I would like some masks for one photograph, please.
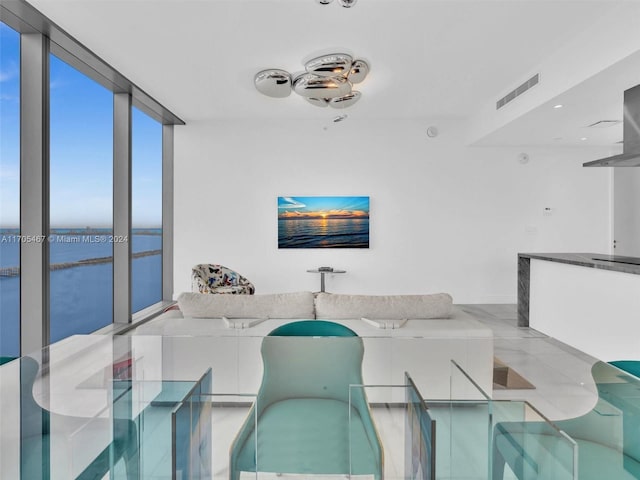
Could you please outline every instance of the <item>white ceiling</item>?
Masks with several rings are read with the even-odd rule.
[[[584,146],[610,146],[615,153],[621,153],[622,145],[618,143],[623,139],[623,105],[624,91],[640,83],[640,50],[528,112],[518,119],[495,131],[480,141],[478,145],[544,145],[567,146],[579,145]],[[614,120],[621,123],[605,128],[589,128],[594,122]],[[553,107],[562,104],[561,108]]]
[[[541,62],[602,16],[619,7],[623,1],[514,0],[426,1],[386,0],[360,0],[353,9],[342,9],[335,3],[324,7],[310,0],[30,0],[33,5],[185,121],[215,118],[242,118],[289,119],[326,118],[339,112],[311,106],[294,94],[284,100],[261,96],[253,87],[253,75],[263,68],[281,68],[294,72],[302,69],[302,60],[315,52],[344,51],[369,60],[372,70],[369,78],[358,88],[363,95],[359,103],[347,111],[351,118],[409,118],[432,119],[467,118],[484,103],[497,100],[532,74]],[[618,103],[597,108],[621,108],[622,91]],[[513,131],[502,138],[494,138],[498,142],[511,138]]]

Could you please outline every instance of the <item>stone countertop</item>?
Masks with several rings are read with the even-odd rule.
[[[640,258],[614,256],[606,254],[588,253],[519,253],[517,257],[532,259],[549,261],[587,267],[590,268],[602,269],[632,274],[640,275],[640,265],[603,260],[594,260],[594,258],[605,259],[615,259],[616,257],[620,259],[631,259],[640,263]]]

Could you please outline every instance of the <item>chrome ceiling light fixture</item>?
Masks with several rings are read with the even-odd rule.
[[[350,8],[356,4],[357,0],[339,0],[338,2],[342,7],[346,8]],[[330,4],[334,0],[316,0],[316,2],[322,5],[326,5]]]
[[[370,68],[367,62],[361,59],[353,59],[351,55],[340,53],[333,53],[314,58],[304,63],[305,71],[294,76],[282,69],[268,69],[258,72],[254,78],[256,89],[265,95],[276,98],[288,97],[292,90],[304,98],[313,105],[320,107],[330,106],[337,109],[346,108],[354,104],[360,99],[361,95],[359,91],[353,90],[353,84],[361,83],[369,73]]]

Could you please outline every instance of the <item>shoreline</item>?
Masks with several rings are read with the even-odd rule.
[[[113,256],[103,257],[80,260],[72,262],[65,262],[53,264],[50,265],[50,271],[72,268],[82,266],[86,266],[109,263],[113,263]],[[0,278],[17,277],[20,273],[20,267],[6,267],[0,268]],[[133,253],[132,256],[133,259],[156,255],[160,255],[163,251],[159,249],[157,250],[150,250],[141,252]]]

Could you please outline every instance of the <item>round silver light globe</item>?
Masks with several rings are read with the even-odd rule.
[[[329,102],[329,104],[332,108],[341,109],[349,107],[356,103],[361,97],[361,93],[357,91],[353,91],[348,94],[341,97],[332,98]]]
[[[368,74],[370,70],[368,63],[361,59],[357,59],[352,63],[348,77],[349,81],[354,84],[361,83],[365,79]]]
[[[310,103],[315,106],[322,107],[327,107],[329,104],[329,100],[324,98],[314,98],[310,97],[305,99]]]
[[[332,3],[333,0],[316,0],[316,2],[322,5],[327,5],[331,3]]]
[[[339,0],[340,5],[345,8],[350,8],[354,6],[357,2],[357,0]]]
[[[278,69],[267,69],[257,73],[254,78],[254,82],[257,90],[265,95],[276,98],[283,98],[289,96],[292,90],[292,84],[291,75],[286,71]]]
[[[350,71],[352,66],[353,60],[350,55],[341,53],[335,53],[314,58],[305,63],[305,70],[310,73],[320,76],[330,77],[341,76],[339,75],[346,76]]]
[[[325,98],[329,99],[343,96],[351,93],[352,85],[343,77],[323,77],[307,73],[296,77],[293,82],[293,88],[296,93],[306,98]]]

